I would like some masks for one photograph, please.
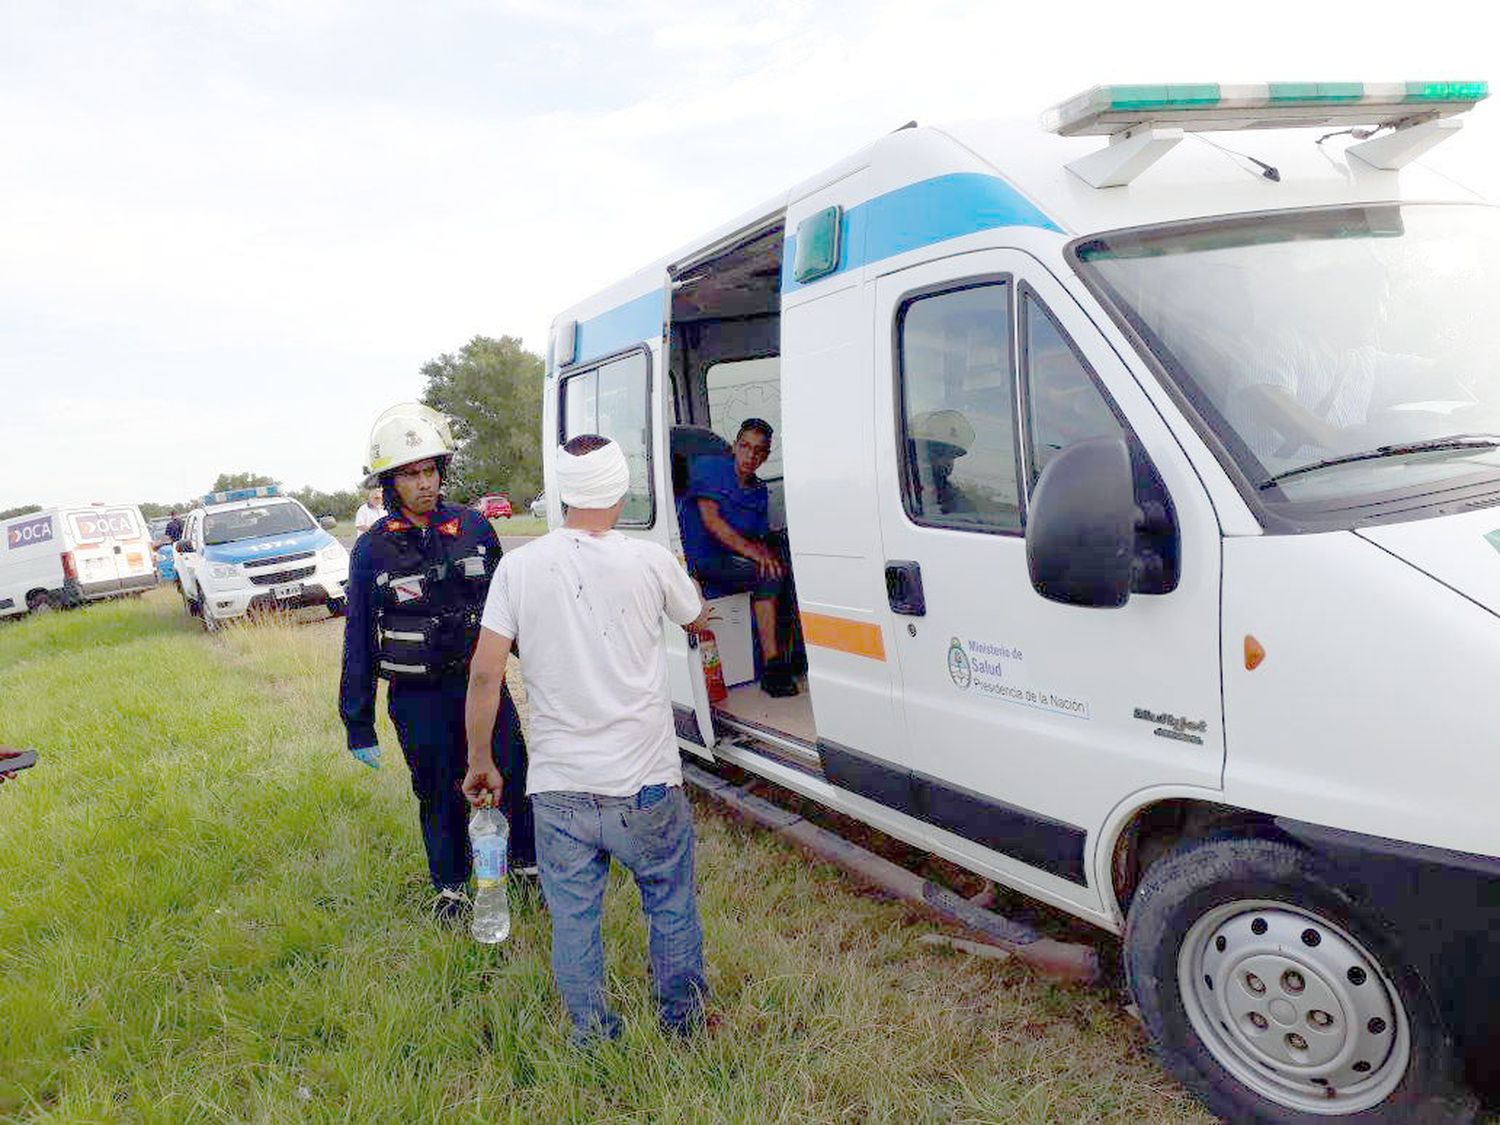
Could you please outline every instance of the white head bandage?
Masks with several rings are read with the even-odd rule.
[[[560,498],[568,507],[584,509],[605,509],[611,507],[625,495],[629,487],[629,469],[623,453],[616,442],[611,442],[583,455],[575,456],[559,448],[556,460],[556,470]]]

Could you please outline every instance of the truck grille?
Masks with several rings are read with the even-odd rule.
[[[242,564],[246,570],[250,570],[282,565],[313,558],[316,552],[309,551],[307,552],[297,553],[251,560]]]
[[[253,584],[265,586],[278,584],[300,580],[312,576],[316,570],[316,566],[309,566],[270,573],[249,575],[250,580]]]

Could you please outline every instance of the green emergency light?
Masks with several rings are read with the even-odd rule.
[[[1173,147],[1186,132],[1283,128],[1366,128],[1381,135],[1363,138],[1344,152],[1376,170],[1398,170],[1456,131],[1461,123],[1452,119],[1488,96],[1488,83],[1475,81],[1418,81],[1390,83],[1326,82],[1279,82],[1237,85],[1211,84],[1121,85],[1096,86],[1044,112],[1040,122],[1046,130],[1065,136],[1109,136],[1110,147],[1069,162],[1067,168],[1093,187],[1124,187]]]
[[[1205,84],[1097,86],[1044,112],[1042,127],[1065,136],[1112,135],[1144,125],[1174,126],[1190,131],[1359,125],[1382,126],[1416,117],[1449,116],[1466,111],[1488,96],[1488,83],[1467,81],[1385,83],[1331,82],[1279,82],[1238,85]]]

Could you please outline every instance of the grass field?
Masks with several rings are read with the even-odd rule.
[[[500,536],[532,537],[545,534],[548,529],[546,520],[519,514],[508,519],[491,520],[492,525]]]
[[[572,1053],[548,969],[548,921],[535,902],[521,903],[510,941],[489,949],[427,923],[425,871],[406,774],[388,726],[382,729],[386,766],[376,774],[349,760],[334,710],[339,623],[267,624],[206,636],[165,589],[142,599],[0,625],[0,743],[37,748],[39,765],[0,792],[0,1119],[22,1121],[833,1121],[1160,1122],[1208,1120],[1154,1064],[1116,992],[1053,985],[1020,966],[934,950],[916,940],[936,927],[927,916],[859,892],[841,875],[699,805],[699,872],[710,979],[723,1022],[715,1035],[679,1045],[655,1031],[646,987],[644,934],[634,891],[617,871],[605,921],[610,993],[629,1024],[623,1041],[589,1054]]]

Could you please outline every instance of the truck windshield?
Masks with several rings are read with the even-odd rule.
[[[294,533],[312,529],[315,525],[308,514],[296,503],[281,503],[258,507],[251,507],[219,512],[207,512],[204,525],[204,545],[217,545],[240,540],[278,534]]]
[[[1265,503],[1334,509],[1500,477],[1500,317],[1494,313],[1494,294],[1500,290],[1500,210],[1485,205],[1367,206],[1274,213],[1132,231],[1084,240],[1074,249],[1080,270],[1132,326]]]

